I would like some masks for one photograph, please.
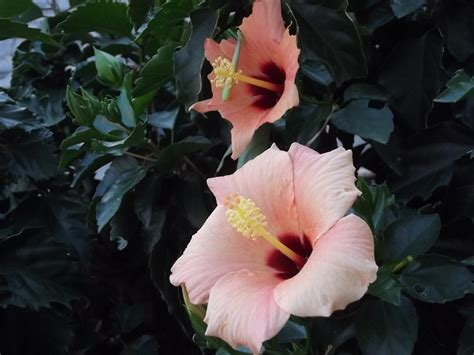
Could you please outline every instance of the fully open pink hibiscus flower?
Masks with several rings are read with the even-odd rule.
[[[172,267],[171,283],[177,286],[184,284],[189,293],[190,301],[195,304],[208,303],[205,320],[208,325],[206,335],[220,337],[234,347],[245,345],[255,353],[259,352],[263,342],[277,334],[291,314],[299,316],[328,316],[364,296],[370,282],[375,281],[377,268],[374,259],[374,245],[371,230],[365,222],[355,215],[345,215],[359,193],[354,184],[354,171],[351,152],[340,148],[322,155],[294,142],[288,153],[272,147],[231,175],[209,179],[207,183],[217,199],[218,205],[203,226],[193,237],[183,254]]]
[[[288,29],[285,29],[281,13],[280,0],[258,0],[254,2],[252,13],[249,17],[244,19],[239,29],[243,36],[238,63],[236,68],[231,64],[236,46],[236,40],[224,40],[219,44],[208,38],[205,43],[205,55],[208,61],[213,64],[214,70],[208,77],[212,83],[213,98],[196,103],[191,107],[199,112],[219,111],[221,115],[232,123],[232,158],[236,160],[250,142],[256,129],[267,122],[273,122],[281,118],[286,111],[299,103],[298,91],[294,82],[297,71],[299,67],[298,62],[299,50],[296,43],[296,36],[289,35]],[[226,83],[232,87],[229,98],[226,102],[222,98],[223,87]]]

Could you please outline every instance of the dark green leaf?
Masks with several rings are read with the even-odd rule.
[[[425,4],[425,0],[390,0],[390,5],[396,17],[399,18],[403,17],[415,11],[423,5]]]
[[[141,167],[123,171],[111,185],[107,189],[101,199],[96,208],[96,216],[99,233],[105,225],[106,225],[119,209],[122,199],[126,193],[130,190],[144,178],[147,170],[144,168]]]
[[[357,182],[357,187],[363,194],[354,202],[353,209],[355,213],[366,221],[375,233],[380,230],[384,215],[388,207],[394,204],[395,199],[388,189],[386,185],[368,186],[364,179],[359,178]]]
[[[72,184],[73,187],[77,186],[80,181],[85,177],[94,172],[99,168],[104,165],[110,162],[114,158],[110,155],[89,153],[85,155],[85,156],[81,161],[76,171]]]
[[[180,189],[180,195],[181,205],[184,209],[184,213],[191,225],[196,228],[200,228],[206,220],[209,214],[205,208],[202,196],[202,192],[203,188],[201,184],[201,179],[196,176],[197,175],[193,175],[184,181],[184,185]]]
[[[170,130],[174,129],[175,123],[179,112],[180,106],[176,105],[176,106],[169,108],[168,110],[155,113],[149,116],[148,121],[149,124],[155,127],[165,129],[170,129]]]
[[[474,52],[474,27],[471,20],[474,16],[474,2],[467,0],[463,0],[459,1],[453,1],[442,3],[442,6],[439,11],[439,26],[444,40],[450,52],[460,61],[466,61]]]
[[[101,33],[108,33],[126,37],[130,35],[132,28],[127,15],[127,5],[119,2],[103,0],[99,0],[92,2],[88,2],[80,6],[63,21],[59,25],[63,30],[70,33],[79,32],[83,32],[88,33],[93,31]]]
[[[125,77],[123,85],[121,89],[120,95],[117,101],[117,103],[121,116],[122,123],[126,126],[131,128],[136,127],[137,123],[134,110],[132,106],[131,99],[131,91],[132,77],[129,72]]]
[[[383,258],[386,262],[402,260],[408,256],[415,257],[424,253],[431,247],[438,237],[441,227],[441,222],[438,215],[419,215],[401,219],[391,224],[385,231],[382,244]]]
[[[443,49],[442,41],[438,33],[431,31],[418,38],[405,40],[394,48],[380,73],[380,84],[384,86],[391,96],[390,104],[394,112],[399,112],[405,125],[413,129],[421,129],[426,127],[426,117],[432,106],[432,101],[438,93],[445,81],[445,74],[441,65],[441,57]]]
[[[192,11],[191,16],[192,33],[186,45],[176,53],[174,63],[174,70],[177,88],[177,97],[180,102],[184,103],[186,107],[197,101],[198,95],[201,90],[202,85],[201,76],[201,70],[204,60],[204,40],[212,36],[216,26],[218,18],[218,11],[208,8],[203,8]]]
[[[276,340],[280,343],[290,343],[299,341],[307,338],[307,332],[305,327],[290,320],[289,320],[276,336]]]
[[[154,1],[152,0],[130,0],[128,8],[128,15],[131,23],[134,25],[135,29],[138,29],[142,24],[151,8],[153,7]]]
[[[38,41],[55,46],[59,46],[59,44],[51,37],[47,34],[42,32],[38,29],[29,27],[25,24],[13,21],[9,19],[0,19],[0,41],[3,40],[13,38],[21,38],[34,41]]]
[[[61,303],[69,308],[72,300],[79,298],[77,293],[62,284],[60,280],[65,279],[70,282],[72,277],[76,274],[76,262],[67,254],[67,250],[54,241],[45,233],[34,234],[30,233],[25,233],[20,236],[15,237],[3,242],[0,254],[2,265],[0,269],[0,307],[14,306],[25,307],[35,310],[45,307],[50,307],[52,303]]]
[[[177,161],[187,155],[206,148],[210,147],[211,143],[207,138],[202,137],[198,136],[189,137],[179,142],[172,144],[168,146],[159,153],[156,164],[160,169],[167,170],[171,169],[175,165]]]
[[[393,273],[388,265],[384,265],[378,269],[376,281],[369,285],[368,293],[379,298],[384,301],[392,304],[396,306],[400,306],[401,295],[401,291],[402,287],[396,277]]]
[[[435,303],[444,303],[464,297],[466,293],[474,293],[474,274],[465,266],[444,256],[431,255],[419,256],[416,260],[407,265],[400,277],[400,282],[408,293],[412,296],[426,302]]]
[[[193,0],[172,0],[174,1],[169,1],[163,4],[155,14],[152,20],[147,25],[143,32],[139,36],[139,40],[148,35],[153,35],[157,37],[161,40],[167,39],[170,33],[170,30],[183,22],[183,21],[194,8]]]
[[[403,298],[399,307],[386,303],[380,300],[371,300],[364,303],[359,310],[356,317],[356,329],[358,341],[363,353],[367,355],[371,355],[375,354],[380,355],[408,355],[412,354],[415,341],[417,337],[418,319],[416,311],[412,304],[407,299]]]
[[[145,64],[141,71],[134,90],[133,95],[138,96],[144,95],[161,87],[166,82],[172,78],[173,72],[173,59],[176,46],[173,44],[169,44],[160,48],[156,54]]]
[[[448,103],[454,103],[459,101],[465,98],[474,96],[474,77],[469,76],[463,69],[457,71],[453,77],[445,84],[447,88],[440,93],[433,101],[439,102]]]
[[[9,147],[7,152],[11,153],[12,159],[10,166],[11,172],[16,175],[21,176],[25,175],[35,180],[43,180],[54,176],[57,171],[56,155],[55,153],[56,149],[52,140],[52,136],[51,132],[44,130],[35,130],[30,134],[22,137],[20,141],[16,142]]]
[[[386,101],[388,98],[387,94],[382,91],[379,87],[373,85],[362,83],[356,83],[349,86],[344,92],[344,101],[348,102],[348,101],[356,99],[366,99],[371,100]]]
[[[238,165],[237,163],[238,168],[242,167],[245,163],[251,160],[270,147],[271,143],[270,139],[271,125],[267,124],[260,127],[255,133],[250,143],[244,152],[239,156],[238,161]]]
[[[416,196],[420,196],[424,198],[428,198],[433,190],[438,187],[447,185],[451,179],[453,168],[453,162],[470,151],[474,145],[474,136],[464,128],[454,124],[444,123],[423,132],[413,137],[409,144],[405,143],[404,150],[401,155],[404,170],[403,177],[392,177],[391,190],[397,194],[397,198],[401,201],[406,201]]]
[[[379,110],[368,106],[370,100],[361,100],[352,101],[342,109],[333,113],[330,121],[338,128],[346,132],[358,135],[363,138],[370,139],[383,144],[387,143],[394,127],[393,122],[393,115],[390,109],[385,106]]]
[[[0,0],[0,18],[11,18],[20,15],[35,6],[31,0],[17,0],[13,1],[9,0]]]
[[[289,135],[289,139],[295,140],[299,143],[310,146],[322,132],[328,120],[329,116],[332,112],[332,103],[328,103],[326,104],[322,103],[307,105],[301,105],[291,110],[286,117],[286,128]]]
[[[307,3],[300,1],[294,1],[291,5],[297,16],[298,24],[300,28],[300,38],[302,49],[302,55],[304,58],[313,59],[319,58],[323,60],[331,75],[338,84],[355,77],[363,77],[367,74],[366,60],[361,41],[357,28],[344,10],[335,10],[322,5]]]

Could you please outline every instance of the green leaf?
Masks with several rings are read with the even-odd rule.
[[[388,142],[390,135],[394,128],[393,121],[393,115],[390,109],[386,106],[380,109],[372,108],[368,106],[370,100],[354,100],[340,110],[333,113],[330,121],[338,128],[346,132],[354,134],[366,139],[369,139],[384,144]]]
[[[164,111],[157,112],[149,116],[148,120],[148,124],[158,128],[166,129],[170,129],[170,130],[174,129],[175,124],[178,117],[178,114],[180,109],[180,105],[176,105]]]
[[[383,92],[381,88],[377,87],[377,86],[364,83],[354,83],[347,88],[344,92],[344,101],[347,102],[351,100],[358,99],[362,99],[382,101],[387,101],[388,97],[386,93]]]
[[[379,298],[384,301],[392,304],[396,306],[400,306],[401,298],[401,291],[402,287],[396,277],[393,273],[388,265],[384,265],[378,269],[376,281],[370,284],[367,292],[372,295]]]
[[[286,130],[288,134],[288,139],[303,144],[310,146],[322,132],[325,127],[329,116],[332,112],[333,106],[329,101],[328,103],[322,103],[306,105],[302,104],[292,109],[286,116]]]
[[[345,8],[336,10],[322,5],[307,3],[301,3],[293,2],[291,6],[295,12],[300,30],[299,35],[299,40],[301,41],[302,57],[309,59],[321,59],[338,85],[345,81],[357,77],[364,77],[367,73],[366,60],[360,37],[357,28],[345,11]]]
[[[96,216],[99,233],[103,228],[106,225],[119,209],[122,199],[127,192],[135,187],[146,175],[147,169],[141,167],[123,171],[111,185],[107,189],[101,199],[96,208]]]
[[[93,2],[88,2],[80,6],[74,11],[62,22],[58,26],[68,33],[82,32],[87,33],[92,32],[107,33],[114,34],[125,37],[130,36],[132,26],[128,19],[127,12],[127,5],[119,2],[104,0],[97,0]]]
[[[132,106],[131,97],[132,76],[129,72],[125,77],[123,85],[121,89],[120,95],[117,101],[117,103],[121,116],[122,123],[126,126],[130,128],[136,127],[137,123],[134,110]]]
[[[148,24],[137,40],[141,40],[147,36],[150,35],[156,36],[159,40],[164,41],[167,39],[171,31],[170,30],[181,24],[186,17],[188,17],[189,13],[193,10],[194,6],[193,0],[173,0],[165,3],[158,9],[153,18]]]
[[[410,38],[403,41],[394,48],[379,73],[380,77],[379,82],[387,91],[390,95],[390,105],[393,111],[400,113],[400,117],[403,121],[402,123],[412,129],[418,130],[426,127],[426,117],[433,105],[432,101],[445,82],[446,76],[441,64],[441,58],[443,50],[442,40],[437,32],[431,31],[418,38]]]
[[[186,138],[179,142],[170,145],[163,149],[158,155],[156,164],[160,169],[167,170],[172,169],[177,162],[179,160],[190,154],[210,147],[211,143],[207,138],[198,136]]]
[[[424,5],[426,0],[390,0],[390,5],[393,11],[393,12],[397,18],[401,18],[415,11],[423,5]]]
[[[9,0],[0,0],[0,18],[11,18],[20,15],[35,6],[31,0],[17,0],[13,1]]]
[[[469,76],[463,69],[459,69],[461,70],[456,71],[455,75],[447,82],[446,86],[447,88],[440,93],[434,100],[436,102],[450,103],[454,103],[466,98],[474,96],[474,77]]]
[[[110,162],[113,158],[113,156],[105,154],[101,154],[87,153],[84,157],[80,162],[75,174],[72,184],[73,187],[77,187],[79,183],[84,178],[90,174],[94,173],[98,169],[104,165]]]
[[[465,266],[444,256],[430,255],[425,255],[419,257],[405,267],[400,277],[400,282],[408,293],[412,296],[423,301],[433,303],[443,303],[462,298],[468,293],[474,293],[474,274]]]
[[[359,310],[356,316],[356,328],[357,338],[363,354],[370,355],[376,354],[379,355],[411,355],[417,335],[418,325],[418,319],[416,311],[412,304],[404,297],[399,307],[384,302],[380,300],[371,300],[364,303]]]
[[[121,62],[115,57],[107,53],[94,48],[95,59],[96,67],[98,75],[98,79],[103,83],[113,88],[117,88],[121,86],[123,81],[123,67]]]
[[[239,156],[238,161],[237,168],[242,167],[247,161],[251,160],[270,147],[271,143],[270,138],[271,128],[271,124],[265,124],[257,129],[254,134],[254,135],[250,143],[242,154]]]
[[[148,13],[154,4],[154,0],[130,0],[127,12],[131,23],[134,25],[136,31],[143,23]]]
[[[176,45],[172,44],[168,44],[158,49],[158,52],[144,65],[136,82],[136,86],[133,92],[133,96],[141,96],[159,88],[165,83],[172,78],[173,72],[173,59],[175,52]]]
[[[402,260],[408,256],[415,257],[424,253],[430,249],[438,237],[441,227],[441,222],[438,215],[419,215],[401,219],[391,224],[385,231],[382,244],[383,258],[386,262]]]
[[[190,17],[192,28],[192,33],[186,45],[177,52],[174,59],[174,68],[177,90],[177,99],[181,102],[185,104],[186,108],[193,103],[197,101],[198,95],[202,87],[201,70],[204,60],[204,40],[212,36],[217,24],[218,14],[216,10],[208,8],[203,8],[195,10],[191,13]]]
[[[29,40],[34,41],[40,41],[40,42],[58,47],[60,46],[52,37],[36,28],[31,28],[26,24],[11,21],[10,19],[0,19],[0,41],[2,40],[14,38],[20,38]]]
[[[393,196],[388,189],[386,185],[368,186],[364,179],[360,178],[357,181],[357,187],[362,193],[352,206],[355,213],[366,221],[374,232],[377,232],[381,229],[384,215],[388,207],[394,204],[395,200]]]

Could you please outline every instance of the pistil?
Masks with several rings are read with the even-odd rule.
[[[267,225],[266,218],[261,211],[252,200],[243,197],[237,194],[231,194],[225,198],[226,215],[229,222],[236,230],[244,236],[253,240],[260,237],[264,239],[283,254],[295,263],[301,269],[307,260],[289,248],[267,230],[266,225]]]
[[[248,76],[241,73],[242,70],[236,71],[232,63],[226,58],[218,57],[212,65],[214,69],[215,78],[211,81],[218,87],[231,87],[239,82],[244,82],[248,84],[263,88],[272,91],[279,93],[283,90],[283,86],[281,85]]]

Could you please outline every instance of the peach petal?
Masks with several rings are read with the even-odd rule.
[[[301,229],[313,242],[329,230],[338,220],[344,216],[360,193],[355,186],[355,169],[352,162],[352,151],[341,148],[325,153],[319,154],[313,150],[297,143],[293,143],[288,152],[294,167],[295,199]]]
[[[171,270],[170,280],[173,285],[178,286],[184,283],[188,291],[191,302],[195,304],[202,304],[207,302],[210,290],[220,278],[232,272],[248,269],[256,271],[264,271],[271,272],[270,268],[266,266],[265,259],[270,247],[262,240],[253,241],[241,235],[228,223],[223,206],[218,206],[209,217],[202,227],[193,237],[181,257],[176,261]]]
[[[219,337],[224,340],[235,349],[242,345],[248,347],[255,354],[260,353],[263,342],[275,336],[289,318],[289,314],[278,307],[273,297],[273,291],[279,280],[270,274],[245,270],[229,274],[221,278],[211,290],[205,321],[208,325],[206,335]]]
[[[281,283],[275,288],[275,298],[278,305],[287,312],[299,316],[330,316],[334,311],[343,309],[349,304],[361,298],[367,290],[369,284],[376,279],[377,266],[374,260],[374,243],[371,231],[367,224],[356,215],[348,215],[339,221],[322,237],[315,243],[313,251],[306,264],[296,276]]]
[[[232,193],[237,193],[246,198],[251,198],[261,210],[263,214],[267,217],[268,227],[271,233],[278,236],[285,234],[291,233],[295,235],[299,235],[298,219],[294,202],[293,171],[292,163],[287,152],[281,151],[274,145],[252,160],[248,162],[241,168],[231,175],[213,178],[207,180],[208,185],[215,196],[219,204],[223,204],[225,197]]]

